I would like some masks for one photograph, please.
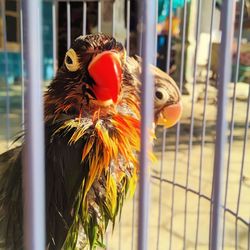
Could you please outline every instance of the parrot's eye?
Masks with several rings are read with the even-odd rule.
[[[80,68],[80,64],[78,58],[78,57],[75,51],[72,48],[68,50],[65,56],[65,64],[68,70],[72,72],[76,71]]]
[[[71,58],[69,58],[71,57],[67,55],[65,60],[66,62],[66,64],[73,64],[73,62]]]
[[[161,105],[165,103],[166,103],[169,98],[169,95],[166,89],[159,87],[157,89],[156,87],[155,94],[155,104],[157,105]]]

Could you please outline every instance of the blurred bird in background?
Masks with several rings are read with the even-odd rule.
[[[64,63],[45,93],[45,122],[46,202],[46,217],[47,249],[78,249],[104,247],[103,240],[106,229],[110,222],[114,225],[121,211],[124,200],[128,195],[132,196],[136,186],[139,170],[138,155],[140,148],[140,76],[141,70],[139,58],[128,57],[122,44],[118,42],[112,37],[102,34],[79,36],[66,53]],[[0,246],[6,249],[23,249],[22,206],[22,156],[23,146],[19,146],[0,155]],[[167,74],[152,65],[151,69],[155,83],[155,104],[154,115],[155,123],[170,127],[174,125],[180,118],[182,108],[180,93],[176,84]]]

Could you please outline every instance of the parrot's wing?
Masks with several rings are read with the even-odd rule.
[[[46,153],[45,155],[46,165],[46,223],[47,241],[48,249],[61,249],[64,243],[74,218],[74,209],[76,198],[83,180],[87,176],[89,169],[86,162],[84,164],[81,162],[82,152],[85,142],[84,137],[71,145],[68,143],[70,135],[59,134],[52,136],[54,129],[50,127],[45,127],[46,139]],[[0,155],[0,249],[23,249],[23,218],[22,173],[22,146],[8,151]]]
[[[54,129],[46,127],[46,137],[48,138],[46,141],[46,192],[46,209],[47,238],[47,242],[50,246],[49,249],[62,249],[69,230],[74,220],[74,210],[77,194],[78,196],[80,186],[88,174],[89,168],[86,162],[82,163],[82,150],[86,142],[84,137],[80,139],[74,144],[69,144],[71,133],[67,134],[61,133],[54,135],[53,134]]]
[[[22,222],[23,218],[22,211],[22,178],[21,180],[22,172],[22,163],[21,154],[22,150],[21,147],[17,147],[6,152],[0,155],[0,249],[22,249],[22,232],[23,226]]]

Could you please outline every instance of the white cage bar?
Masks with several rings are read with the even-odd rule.
[[[153,106],[154,92],[153,77],[150,71],[150,64],[153,64],[155,60],[155,36],[151,36],[155,31],[155,1],[143,1],[140,6],[140,12],[143,20],[142,51],[142,91],[141,95],[142,101],[141,115],[142,113],[141,134],[140,170],[139,191],[139,208],[138,212],[139,216],[138,237],[138,250],[144,250],[148,249],[148,238],[149,204],[150,182],[150,160],[148,155],[148,151],[151,150],[152,146],[149,132],[152,128],[153,118]]]
[[[41,25],[42,21],[41,16],[41,1],[37,0],[23,1],[24,33],[24,50],[25,70],[26,74],[25,79],[26,86],[25,103],[25,131],[26,129],[25,139],[23,179],[24,195],[24,243],[25,249],[31,250],[35,249],[40,250],[45,250],[45,179],[44,156],[44,134],[43,115],[42,80],[42,68]]]

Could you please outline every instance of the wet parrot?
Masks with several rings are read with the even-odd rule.
[[[94,249],[98,246],[105,247],[103,243],[105,232],[109,224],[114,224],[119,218],[125,197],[133,195],[138,180],[139,168],[138,155],[140,148],[140,75],[141,71],[140,58],[128,57],[122,44],[116,41],[113,37],[103,34],[94,34],[79,37],[73,42],[71,47],[66,53],[64,62],[44,94],[45,163],[46,183],[46,249]],[[23,144],[0,155],[0,249],[23,249],[22,155]],[[175,83],[166,73],[155,67],[151,66],[155,84],[154,117],[155,124],[160,124],[170,128],[179,120],[181,113],[181,98],[179,90]]]

